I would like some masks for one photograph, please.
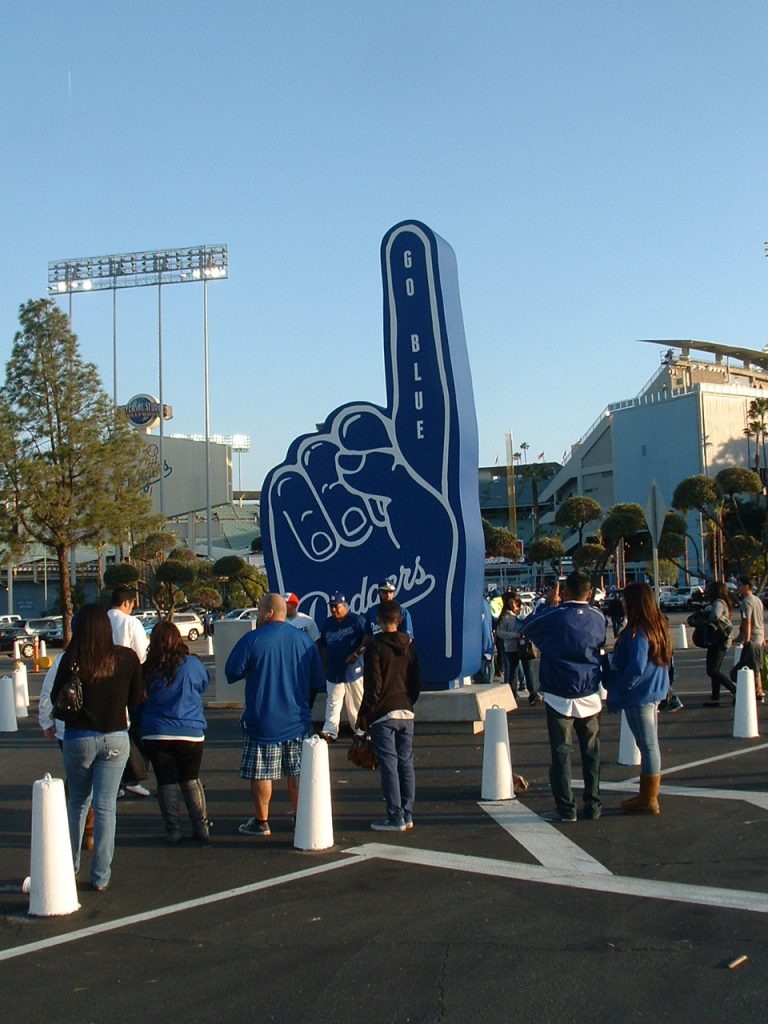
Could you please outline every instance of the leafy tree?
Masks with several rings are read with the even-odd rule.
[[[621,541],[629,538],[647,529],[644,509],[637,503],[620,503],[611,507],[608,511],[601,527],[602,536],[606,546],[613,548]]]
[[[572,556],[573,562],[575,567],[582,569],[591,573],[596,573],[602,570],[610,556],[610,552],[601,544],[589,543],[583,545],[574,551]]]
[[[502,557],[516,560],[520,558],[521,550],[520,542],[513,532],[506,528],[501,527],[497,528],[493,527],[485,517],[482,521],[486,557]]]
[[[155,579],[157,570],[165,560],[169,552],[174,549],[177,539],[176,534],[169,532],[156,532],[148,535],[141,541],[133,546],[130,551],[130,557],[134,566],[138,571],[138,577],[136,581],[139,589],[143,596],[155,609],[159,613],[163,611],[162,605],[158,602],[159,592]]]
[[[739,534],[727,539],[725,545],[725,555],[729,562],[734,563],[738,574],[750,573],[759,568],[759,561],[763,553],[761,543],[755,537]]]
[[[192,585],[187,587],[186,591],[189,601],[193,603],[209,610],[215,610],[221,607],[223,603],[223,599],[221,594],[215,586],[195,581]]]
[[[712,563],[714,578],[722,578],[722,557],[721,552],[724,540],[723,521],[724,495],[718,483],[705,476],[694,476],[684,480],[676,487],[672,501],[673,507],[684,513],[694,510],[699,511],[709,528],[706,532],[711,536],[712,548]]]
[[[561,561],[566,553],[561,538],[553,536],[543,536],[528,544],[526,558],[529,564],[538,563],[548,563],[555,573],[559,573]]]
[[[687,572],[687,540],[691,540],[694,545],[694,549],[698,552],[694,538],[688,534],[686,519],[679,513],[674,511],[669,511],[665,516],[658,548],[659,560]],[[701,570],[697,575],[702,576]]]
[[[717,473],[715,480],[723,494],[727,495],[731,509],[735,514],[738,524],[740,533],[746,533],[742,517],[740,504],[736,499],[736,494],[749,494],[756,495],[762,493],[763,487],[762,482],[758,474],[750,470],[739,467],[730,467]]]
[[[578,547],[582,548],[584,541],[584,530],[587,524],[600,519],[602,515],[602,506],[595,500],[586,496],[574,495],[565,500],[559,507],[555,515],[555,522],[559,525],[578,532]]]
[[[104,583],[106,588],[113,589],[120,586],[134,586],[138,583],[140,575],[138,568],[133,564],[122,562],[118,562],[108,566],[104,573]]]
[[[665,559],[659,558],[658,564],[659,570],[659,580],[661,584],[674,582],[677,578],[678,571],[678,567],[675,562]],[[646,572],[650,579],[653,580],[654,574],[654,566],[652,560],[646,564]]]
[[[225,589],[224,600],[224,606],[228,608],[257,605],[263,595],[268,589],[266,576],[255,569],[238,556],[232,555],[223,557],[215,562],[212,570],[214,577],[221,581]]]
[[[156,603],[164,607],[167,613],[167,618],[172,621],[174,612],[179,607],[187,602],[186,589],[194,582],[196,575],[196,568],[193,561],[180,557],[175,557],[173,552],[168,558],[158,566],[155,572],[153,597]]]
[[[50,300],[31,300],[20,308],[20,330],[16,333],[0,403],[0,498],[5,508],[12,510],[11,521],[2,524],[6,543],[20,544],[33,540],[51,549],[58,561],[65,640],[69,639],[73,606],[69,568],[70,552],[74,546],[121,540],[135,524],[151,517],[150,499],[141,490],[146,479],[142,443],[122,414],[117,412],[102,386],[96,367],[82,359],[77,340],[66,315]]]

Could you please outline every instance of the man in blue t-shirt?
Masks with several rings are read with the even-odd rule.
[[[256,630],[246,633],[234,646],[226,662],[225,673],[229,684],[245,678],[245,705],[241,720],[244,737],[240,776],[249,780],[256,814],[238,827],[243,834],[265,837],[271,834],[268,817],[273,781],[285,774],[295,816],[297,805],[302,742],[311,732],[310,705],[312,692],[323,687],[323,670],[317,646],[302,633],[286,622],[286,602],[280,594],[271,593],[263,596],[259,605]]]
[[[326,714],[321,736],[329,742],[335,742],[338,735],[342,706],[346,706],[350,726],[354,730],[363,694],[363,655],[366,627],[363,617],[350,611],[345,594],[337,592],[332,595],[329,601],[330,614],[321,628],[318,643],[324,662],[327,694]]]

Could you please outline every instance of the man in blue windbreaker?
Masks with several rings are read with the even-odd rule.
[[[569,822],[577,820],[576,805],[571,784],[571,759],[574,730],[580,745],[584,783],[584,816],[589,819],[599,818],[601,811],[599,792],[600,760],[599,716],[603,707],[600,695],[601,663],[607,628],[603,614],[588,603],[592,584],[586,573],[574,570],[564,581],[562,600],[558,583],[548,592],[547,603],[526,619],[525,634],[540,650],[540,691],[545,701],[551,753],[550,781],[556,807],[554,819]]]
[[[269,812],[273,781],[286,775],[294,816],[297,808],[302,742],[311,732],[311,692],[325,688],[325,679],[317,646],[303,633],[286,623],[286,601],[280,594],[268,593],[262,598],[259,606],[256,630],[245,634],[235,645],[226,661],[225,672],[229,684],[245,678],[245,706],[241,719],[244,737],[240,776],[249,780],[256,814],[238,827],[243,834],[265,837],[270,835]]]

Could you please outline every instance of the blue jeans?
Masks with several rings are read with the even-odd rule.
[[[370,735],[380,762],[380,775],[383,794],[386,802],[387,818],[391,821],[403,823],[406,818],[412,818],[415,795],[415,774],[413,760],[413,740],[414,720],[388,719],[374,724],[370,728]]]
[[[91,881],[94,886],[105,887],[110,880],[116,823],[116,801],[122,775],[129,753],[129,739],[126,731],[91,736],[71,737],[65,734],[63,752],[68,784],[68,815],[70,835],[75,871],[79,871],[81,846],[87,812],[92,802],[94,807],[94,850],[91,867]]]
[[[627,722],[638,746],[641,754],[641,773],[645,775],[659,775],[661,770],[660,753],[657,732],[657,712],[655,703],[648,703],[625,709]]]
[[[521,655],[519,651],[504,652],[504,676],[505,682],[512,688],[513,693],[517,691],[517,685],[515,677],[518,666],[521,666],[526,685],[530,695],[534,695],[536,691],[529,658]]]

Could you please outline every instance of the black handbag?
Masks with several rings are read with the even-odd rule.
[[[67,678],[58,690],[53,701],[53,717],[61,720],[67,724],[73,723],[83,709],[83,694],[82,683],[79,676],[76,663],[72,663],[69,669]]]

